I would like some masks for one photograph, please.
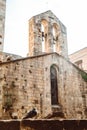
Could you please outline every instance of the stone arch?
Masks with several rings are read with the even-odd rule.
[[[41,21],[41,27],[42,39],[42,52],[45,52],[46,51],[46,47],[47,37],[48,25],[48,24],[47,20],[43,19]]]
[[[50,68],[50,76],[51,90],[51,104],[54,105],[58,105],[59,104],[58,97],[58,67],[56,65],[52,65]]]
[[[60,30],[59,26],[55,23],[53,23],[53,29],[52,27],[53,35],[53,52],[57,52],[59,50],[58,47],[59,46],[58,41],[59,36],[60,32]]]

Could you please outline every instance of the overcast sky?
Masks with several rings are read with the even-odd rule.
[[[69,54],[70,54],[82,48],[87,47],[87,0],[7,0],[6,11],[5,37],[4,51],[7,52],[17,54],[25,57],[28,52],[28,20],[33,16],[46,11],[49,10],[51,10],[60,20],[67,28],[67,34],[68,50]]]

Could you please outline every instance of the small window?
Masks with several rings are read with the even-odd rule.
[[[78,60],[80,61],[76,61],[75,64],[77,66],[81,69],[82,69],[82,60]]]
[[[2,38],[2,35],[0,35],[0,38]]]

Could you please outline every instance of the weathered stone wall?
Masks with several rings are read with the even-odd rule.
[[[87,128],[87,120],[60,120],[62,121],[58,120],[22,120],[24,121],[19,120],[15,120],[11,121],[12,120],[6,121],[2,121],[4,120],[0,121],[0,130],[3,130],[1,129],[6,130],[86,130]]]
[[[57,55],[53,55],[49,56],[45,58],[44,67],[46,68],[45,71],[45,86],[44,86],[46,91],[45,92],[46,96],[46,100],[45,100],[46,102],[44,104],[44,110],[48,109],[49,112],[50,96],[50,66],[53,64],[57,66],[58,68],[58,85],[59,97],[59,101],[62,106],[63,106],[63,110],[65,114],[66,118],[71,118],[69,119],[76,118],[85,118],[84,113],[86,106],[87,108],[86,103],[86,92],[87,82],[84,82],[80,73],[81,73],[80,70],[79,70],[75,67],[71,63],[66,61],[64,58]],[[85,109],[84,107],[85,105]],[[46,113],[45,111],[44,113]]]
[[[4,98],[8,98],[9,95],[13,101],[10,101],[14,107],[14,109],[18,111],[19,115],[19,118],[23,116],[24,115],[26,111],[30,110],[34,107],[37,107],[39,112],[40,110],[40,95],[42,91],[43,93],[43,76],[44,78],[43,72],[44,70],[42,64],[43,66],[43,62],[41,58],[39,62],[37,56],[35,59],[31,58],[27,58],[23,60],[18,60],[13,62],[9,62],[2,65],[1,70],[1,79],[2,83],[1,85],[3,90],[2,91],[2,95],[7,95],[4,93],[8,93],[8,96],[4,96]],[[22,112],[20,112],[21,110]],[[21,113],[21,115],[19,114]]]
[[[29,55],[32,56],[44,53],[50,53],[55,51],[56,52],[67,58],[68,57],[67,40],[67,35],[66,28],[60,21],[51,11],[47,11],[47,12],[42,13],[33,17],[29,20]],[[44,51],[43,51],[42,47],[43,49],[42,43],[44,40]],[[53,28],[55,31],[55,38],[53,35]],[[42,29],[42,28],[42,24],[44,27],[44,33]],[[54,48],[55,45],[55,50]]]
[[[5,16],[6,4],[6,0],[0,0],[0,51],[3,51],[4,40],[4,36],[5,24]]]
[[[62,108],[64,114],[66,119],[85,119],[87,115],[87,92],[86,94],[87,88],[87,82],[85,82],[81,75],[85,73],[78,69],[68,61],[66,61],[61,55],[60,57],[57,53],[53,53],[51,54],[44,54],[44,55],[27,58],[22,59],[3,63],[0,64],[0,103],[1,105],[0,114],[2,113],[3,118],[6,119],[11,118],[7,115],[9,115],[8,111],[5,110],[10,108],[12,112],[18,113],[17,114],[18,118],[20,118],[24,116],[26,112],[30,110],[34,107],[38,109],[38,114],[37,118],[43,118],[52,113],[51,97],[51,93],[50,72],[50,68],[53,64],[54,65],[58,68],[57,73],[58,91],[58,95],[59,103],[61,104]]]

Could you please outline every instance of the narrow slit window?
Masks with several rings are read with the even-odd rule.
[[[44,25],[42,23],[41,27],[42,33],[42,52],[46,51],[45,50],[45,44],[44,31]]]
[[[58,90],[57,77],[57,72],[55,67],[53,66],[51,66],[50,73],[51,78],[50,76],[51,82],[51,104],[54,105],[58,105]]]

